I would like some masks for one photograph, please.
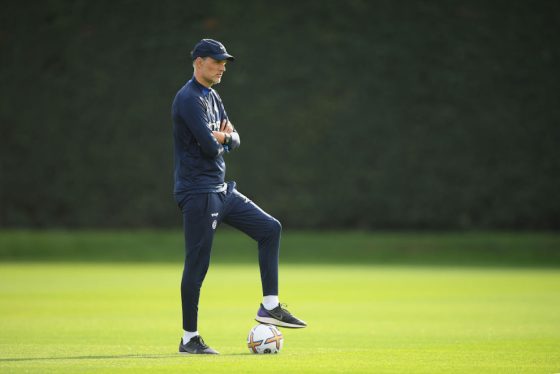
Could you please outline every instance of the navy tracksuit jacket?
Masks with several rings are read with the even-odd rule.
[[[213,238],[216,229],[222,221],[245,233],[258,242],[259,262],[263,295],[278,295],[278,261],[281,226],[278,220],[265,212],[249,199],[237,191],[235,182],[224,182],[226,168],[223,155],[240,146],[239,133],[233,132],[231,144],[223,146],[212,136],[212,131],[219,131],[221,121],[228,118],[221,99],[215,90],[203,86],[193,77],[178,92],[173,102],[172,109],[174,144],[174,192],[175,198],[183,214],[186,256],[181,286],[181,293],[184,330],[193,332],[197,330],[198,308],[200,289],[208,269]]]

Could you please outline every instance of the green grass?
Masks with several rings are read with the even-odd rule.
[[[441,266],[305,265],[283,264],[281,268],[281,296],[295,314],[307,320],[309,328],[296,331],[284,329],[285,343],[282,353],[274,356],[250,355],[245,345],[246,334],[255,323],[252,319],[260,299],[260,286],[256,261],[251,264],[212,264],[203,289],[199,329],[208,343],[223,354],[215,357],[187,357],[176,354],[181,329],[179,296],[180,264],[72,263],[0,263],[0,372],[115,373],[473,373],[560,373],[560,271],[553,269],[466,267]]]
[[[345,232],[335,231],[315,232],[285,231],[282,238],[281,258],[283,263],[312,264],[397,264],[503,266],[517,266],[560,267],[560,235],[556,233],[465,232],[430,233],[411,232]],[[183,237],[180,231],[47,231],[5,230],[0,232],[0,260],[11,261],[40,261],[151,262],[181,262],[183,258]],[[220,229],[216,237],[212,256],[214,263],[253,263],[256,258],[256,244],[238,231]]]
[[[255,243],[240,233],[221,229],[216,237],[210,270],[202,292],[200,330],[206,340],[223,354],[217,357],[186,357],[176,354],[181,328],[179,289],[183,251],[183,235],[177,231],[47,231],[5,230],[0,234],[0,372],[74,373],[81,372],[296,373],[560,373],[560,235],[553,233],[449,233],[287,232],[283,235],[281,255],[281,298],[297,314],[309,322],[309,328],[299,331],[283,329],[286,344],[279,356],[252,356],[245,346],[246,333],[256,323],[253,319],[261,295]]]

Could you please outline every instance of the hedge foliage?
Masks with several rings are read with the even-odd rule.
[[[227,155],[228,177],[237,181],[239,189],[290,227],[311,228],[560,229],[560,60],[560,2],[480,1],[419,2],[306,0],[277,2],[220,0],[216,1],[44,1],[33,4],[13,1],[3,5],[0,21],[0,227],[179,227],[180,217],[172,197],[172,148],[170,106],[175,93],[193,73],[187,53],[201,37],[220,39],[238,60],[230,64],[218,90],[243,141],[240,150]]]

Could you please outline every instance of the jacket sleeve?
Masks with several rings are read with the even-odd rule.
[[[238,132],[237,132],[235,128],[234,131],[230,134],[231,136],[231,142],[227,145],[226,146],[226,151],[231,151],[239,147],[240,145],[240,137]],[[216,93],[219,103],[219,107],[221,118],[229,121],[229,118],[226,111],[222,101],[221,98],[217,92]]]
[[[240,137],[238,132],[234,129],[234,130],[231,134],[231,142],[229,145],[230,150],[232,150],[238,148],[240,145]]]
[[[211,130],[207,124],[209,123],[206,111],[205,103],[199,98],[194,98],[193,97],[184,99],[179,107],[179,113],[188,128],[194,136],[204,156],[210,158],[214,158],[224,153],[224,148],[214,137]]]

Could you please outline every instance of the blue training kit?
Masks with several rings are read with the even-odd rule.
[[[174,173],[174,193],[176,201],[183,214],[183,223],[186,253],[181,288],[183,320],[183,330],[197,332],[198,306],[201,287],[209,266],[211,249],[215,230],[222,221],[251,236],[258,243],[259,261],[263,295],[278,295],[278,262],[281,228],[280,222],[260,208],[237,190],[235,182],[225,182],[225,172],[226,168],[223,155],[239,147],[240,143],[239,134],[234,130],[229,144],[222,145],[212,136],[212,131],[219,131],[221,122],[228,119],[221,99],[215,90],[203,86],[193,77],[178,92],[173,102],[172,108],[175,168]]]
[[[224,180],[226,167],[222,154],[238,147],[240,143],[239,136],[236,131],[232,134],[232,141],[230,145],[223,146],[212,136],[212,131],[219,131],[221,121],[228,118],[220,97],[215,90],[203,86],[193,77],[178,92],[173,102],[172,110],[174,141],[174,159],[175,163],[174,176],[175,182],[174,191],[175,195],[182,195],[186,193],[209,192],[221,192],[225,190]]]

